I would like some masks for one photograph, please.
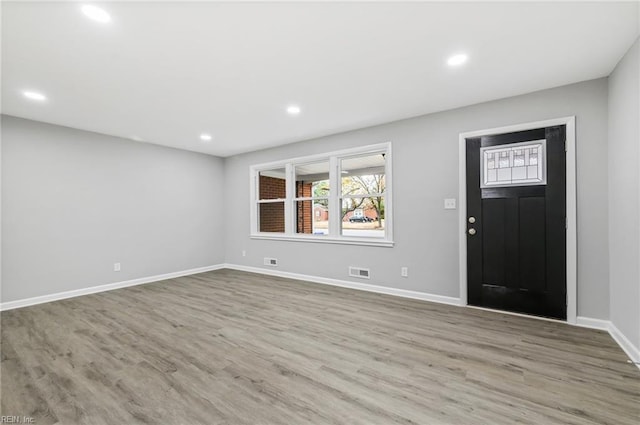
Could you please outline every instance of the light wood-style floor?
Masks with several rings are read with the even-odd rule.
[[[2,313],[1,414],[34,417],[37,425],[50,424],[349,424],[627,424],[638,425],[640,416],[640,372],[606,333],[556,323],[467,308],[462,308],[228,270],[216,271],[20,309]]]

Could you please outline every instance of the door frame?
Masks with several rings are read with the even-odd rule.
[[[474,131],[459,133],[459,256],[460,284],[460,304],[464,306],[468,305],[467,280],[467,253],[466,218],[467,214],[466,171],[466,139],[469,138],[508,133],[562,125],[566,125],[566,216],[567,220],[566,241],[566,263],[567,323],[576,324],[577,316],[577,227],[576,170],[576,150],[575,116],[565,117]]]

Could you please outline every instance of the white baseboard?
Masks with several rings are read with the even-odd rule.
[[[224,264],[214,265],[147,277],[139,278],[131,280],[107,284],[74,290],[62,292],[2,303],[0,303],[0,311],[4,311],[24,307],[65,299],[117,289],[180,277],[225,268]]]
[[[610,327],[611,323],[610,321],[606,320],[589,318],[589,317],[578,316],[576,320],[576,325],[582,327],[588,328],[608,331]]]
[[[611,322],[608,330],[613,339],[614,339],[627,355],[631,361],[633,361],[640,370],[640,349],[636,347],[629,341],[625,335],[621,333],[619,329]]]
[[[323,284],[365,291],[390,295],[451,305],[460,306],[460,298],[432,294],[369,284],[307,275],[262,268],[233,264],[225,264],[225,268],[268,275]]]

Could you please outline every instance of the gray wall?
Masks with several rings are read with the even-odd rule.
[[[571,115],[577,115],[578,209],[578,316],[609,319],[609,286],[607,196],[607,79],[600,79],[401,121],[225,159],[128,141],[123,139],[3,116],[2,177],[2,302],[227,262],[261,268],[264,256],[279,258],[279,270],[346,280],[348,265],[371,267],[373,277],[367,283],[454,297],[459,297],[457,210],[443,210],[443,198],[458,197],[458,134],[462,132]],[[394,220],[395,246],[390,248],[257,240],[249,239],[249,166],[253,164],[383,142],[393,142],[394,180]],[[400,277],[401,266],[409,266],[409,278]],[[113,272],[113,262],[122,262],[122,272]]]
[[[458,198],[458,134],[462,132],[573,115],[577,116],[578,212],[578,315],[602,319],[609,319],[607,208],[607,79],[600,79],[420,117],[322,138],[227,158],[225,162],[226,262],[262,268],[264,256],[279,258],[279,270],[351,281],[347,274],[347,266],[353,265],[371,268],[372,278],[367,283],[454,297],[459,297],[458,244],[458,210],[443,210],[443,198]],[[394,228],[395,247],[390,248],[279,241],[251,240],[249,214],[249,165],[376,143],[385,141],[393,142]],[[400,266],[409,266],[409,278],[400,277]]]
[[[2,116],[2,298],[4,302],[222,263],[224,259],[223,200],[223,161],[216,157],[156,146],[98,134],[11,117]],[[122,272],[113,272],[114,262],[121,262]]]
[[[609,210],[610,298],[611,321],[629,340],[640,351],[640,183],[639,165],[640,161],[640,64],[640,40],[637,40],[609,77]]]

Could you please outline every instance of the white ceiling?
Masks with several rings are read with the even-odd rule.
[[[608,75],[639,34],[638,2],[505,3],[190,3],[182,2],[98,3],[111,14],[112,23],[102,24],[89,20],[80,11],[80,3],[2,3],[2,112],[8,114],[127,138],[140,137],[147,142],[224,156],[292,142]],[[456,70],[446,66],[447,57],[459,51],[469,54],[469,62]],[[22,90],[39,90],[49,97],[43,104],[23,98]],[[287,116],[285,108],[294,102],[303,109],[298,117]],[[201,132],[213,133],[214,139],[205,143],[198,138]]]

